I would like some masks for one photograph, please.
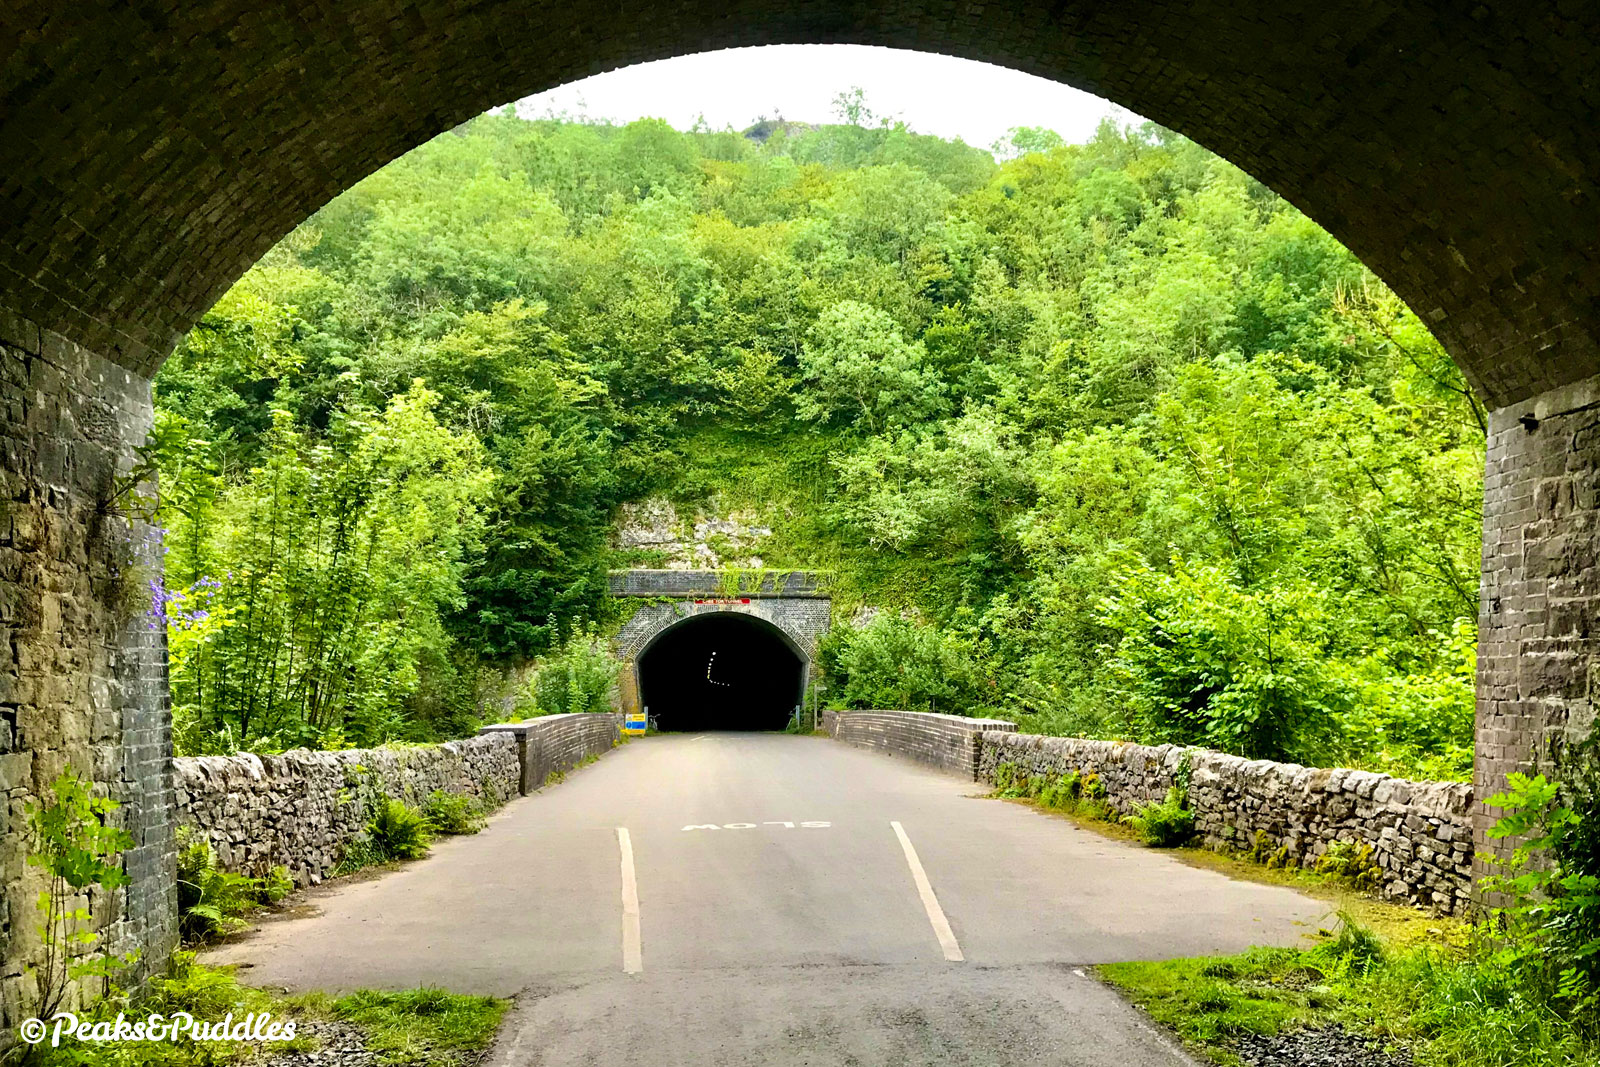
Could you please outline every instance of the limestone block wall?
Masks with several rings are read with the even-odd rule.
[[[430,746],[334,751],[294,750],[283,754],[187,757],[174,759],[177,823],[206,838],[215,848],[221,867],[258,876],[276,865],[286,866],[297,885],[315,885],[330,875],[349,843],[365,833],[371,800],[386,795],[419,807],[435,789],[474,796],[493,808],[518,795],[521,776],[516,743],[510,735],[494,735]]]
[[[10,1043],[36,989],[28,968],[41,960],[37,898],[45,883],[40,868],[28,866],[25,810],[68,768],[121,805],[110,818],[132,835],[135,844],[122,855],[130,885],[88,897],[99,951],[141,954],[139,963],[118,975],[122,986],[134,988],[145,973],[162,966],[177,940],[170,774],[171,735],[166,684],[165,632],[150,611],[160,583],[160,536],[126,507],[137,447],[144,442],[153,416],[147,379],[0,309],[0,671],[0,1049]]]
[[[1021,775],[1053,775],[1093,771],[1101,777],[1111,808],[1125,816],[1142,803],[1161,800],[1172,785],[1186,751],[1192,768],[1188,802],[1196,814],[1197,833],[1207,848],[1249,851],[1259,845],[1272,852],[1285,848],[1293,861],[1310,868],[1335,842],[1366,843],[1383,873],[1384,897],[1452,914],[1466,909],[1473,896],[1473,787],[1464,783],[1416,782],[1356,770],[1316,769],[1169,745],[1151,746],[995,731],[981,735],[978,777],[993,783],[997,766],[1010,762]]]
[[[222,867],[256,876],[277,865],[286,866],[297,885],[315,885],[331,875],[349,843],[364,834],[372,800],[386,795],[420,807],[434,790],[471,795],[491,808],[538,788],[553,772],[571,768],[590,756],[611,750],[620,735],[620,716],[607,713],[544,716],[524,723],[492,725],[473,738],[436,745],[323,752],[296,750],[284,754],[188,757],[173,759],[177,823],[205,837],[216,850]]]
[[[857,747],[876,749],[974,778],[978,773],[981,740],[987,732],[1015,731],[1015,724],[999,720],[970,718],[961,716],[888,710],[836,711],[822,712],[823,728],[834,738]]]

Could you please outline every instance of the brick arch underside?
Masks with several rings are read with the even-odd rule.
[[[609,68],[695,51],[785,42],[878,44],[967,56],[1055,79],[1115,100],[1218,151],[1304,209],[1361,257],[1422,315],[1494,408],[1600,372],[1597,175],[1600,145],[1591,132],[1600,92],[1592,41],[1600,37],[1600,7],[1551,2],[1373,4],[1368,0],[1290,0],[1271,6],[1220,0],[1032,0],[963,6],[928,0],[735,0],[714,4],[581,0],[379,0],[263,5],[253,0],[164,0],[88,9],[51,0],[21,0],[0,10],[0,309],[140,373],[152,372],[182,333],[250,264],[307,215],[374,169],[492,105]]]

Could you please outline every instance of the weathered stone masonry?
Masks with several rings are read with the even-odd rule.
[[[126,985],[152,966],[160,967],[176,940],[170,732],[167,698],[165,632],[151,617],[151,580],[159,580],[160,549],[156,532],[121,516],[117,499],[152,420],[149,386],[145,378],[0,310],[0,553],[0,785],[7,803],[0,810],[0,866],[5,878],[0,904],[0,1034],[11,1035],[33,985],[23,969],[40,958],[36,898],[44,883],[38,868],[26,867],[25,806],[69,766],[121,805],[113,817],[136,841],[123,857],[131,885],[88,900],[101,948],[120,955],[140,950],[142,962],[121,977]]]
[[[1591,378],[1491,413],[1485,479],[1483,564],[1479,624],[1475,782],[1478,798],[1487,799],[1505,788],[1508,773],[1541,770],[1555,773],[1563,750],[1592,733],[1600,668],[1600,474],[1600,378]],[[1479,813],[1475,839],[1481,855],[1490,852],[1484,833],[1496,814],[1486,810]]]
[[[435,745],[325,752],[298,750],[270,757],[246,754],[175,759],[177,821],[213,844],[221,867],[257,876],[277,865],[286,866],[297,885],[315,885],[330,875],[350,843],[365,833],[371,799],[385,795],[421,807],[434,790],[473,796],[491,808],[538,788],[552,772],[570,769],[588,757],[611,750],[619,736],[620,718],[611,714],[551,715],[516,724],[495,724],[471,739]]]
[[[1186,751],[1192,770],[1188,798],[1202,843],[1215,850],[1285,850],[1292,861],[1310,868],[1336,841],[1368,844],[1384,876],[1382,891],[1386,898],[1451,913],[1463,910],[1473,895],[1472,787],[1464,783],[1411,782],[1365,771],[1314,769],[1171,745],[1155,746],[988,731],[982,736],[978,775],[992,784],[997,766],[1010,762],[1023,776],[1095,772],[1106,787],[1108,804],[1124,816],[1142,804],[1162,800],[1171,786]]]
[[[722,572],[698,570],[637,569],[612,573],[609,590],[614,597],[644,599],[613,639],[613,649],[624,664],[619,680],[620,700],[624,711],[639,711],[639,682],[635,662],[645,649],[665,631],[686,619],[709,614],[736,613],[764,620],[781,633],[804,661],[808,678],[815,679],[818,673],[816,657],[819,642],[831,624],[831,599],[823,579],[813,572],[781,570],[755,571],[745,576],[736,589],[729,590]]]
[[[350,842],[363,835],[371,814],[367,798],[382,794],[420,807],[435,789],[474,796],[493,808],[518,794],[520,775],[516,746],[509,736],[491,736],[433,746],[324,752],[301,750],[266,756],[247,754],[179,758],[174,761],[178,823],[208,840],[216,851],[220,867],[233,871],[260,876],[276,865],[286,866],[298,886],[316,885],[330,875]]]

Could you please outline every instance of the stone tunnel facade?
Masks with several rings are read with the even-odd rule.
[[[642,711],[638,658],[656,639],[685,620],[719,614],[737,614],[760,619],[779,631],[805,664],[807,680],[815,680],[819,672],[816,659],[819,641],[831,626],[831,601],[824,579],[814,573],[799,571],[754,571],[742,577],[713,571],[635,569],[610,575],[611,595],[641,601],[613,640],[613,648],[624,664],[618,684],[624,712]]]
[[[148,380],[180,336],[253,261],[314,210],[379,166],[490,106],[612,67],[706,49],[777,43],[865,43],[943,52],[1021,69],[1103,95],[1210,147],[1285,196],[1350,248],[1421,315],[1493,411],[1487,466],[1476,786],[1480,799],[1500,789],[1508,771],[1545,764],[1591,723],[1599,648],[1600,294],[1600,141],[1592,133],[1600,102],[1600,6],[1552,0],[1474,5],[1293,0],[1269,8],[1225,2],[1010,0],[970,7],[919,0],[743,0],[695,5],[643,0],[620,17],[612,4],[429,0],[264,5],[239,0],[77,7],[50,0],[17,0],[0,8],[0,427],[6,512],[0,516],[0,781],[10,806],[1,859],[11,890],[25,882],[20,811],[65,764],[82,765],[115,798],[138,843],[126,860],[135,885],[94,904],[115,945],[143,944],[153,962],[172,944],[170,745],[161,632],[130,614],[128,551],[144,534],[117,516],[116,500],[150,416]],[[8,890],[0,923],[0,1028],[10,1030],[36,952],[30,894]]]

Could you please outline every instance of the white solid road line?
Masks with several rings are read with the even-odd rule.
[[[629,831],[619,826],[617,830],[621,860],[621,887],[623,918],[623,969],[625,973],[636,974],[642,972],[642,947],[640,913],[633,853]]]
[[[912,843],[899,821],[890,822],[900,842],[920,897],[934,932],[942,948],[946,961],[963,962],[964,957],[946,917],[938,901]]]

